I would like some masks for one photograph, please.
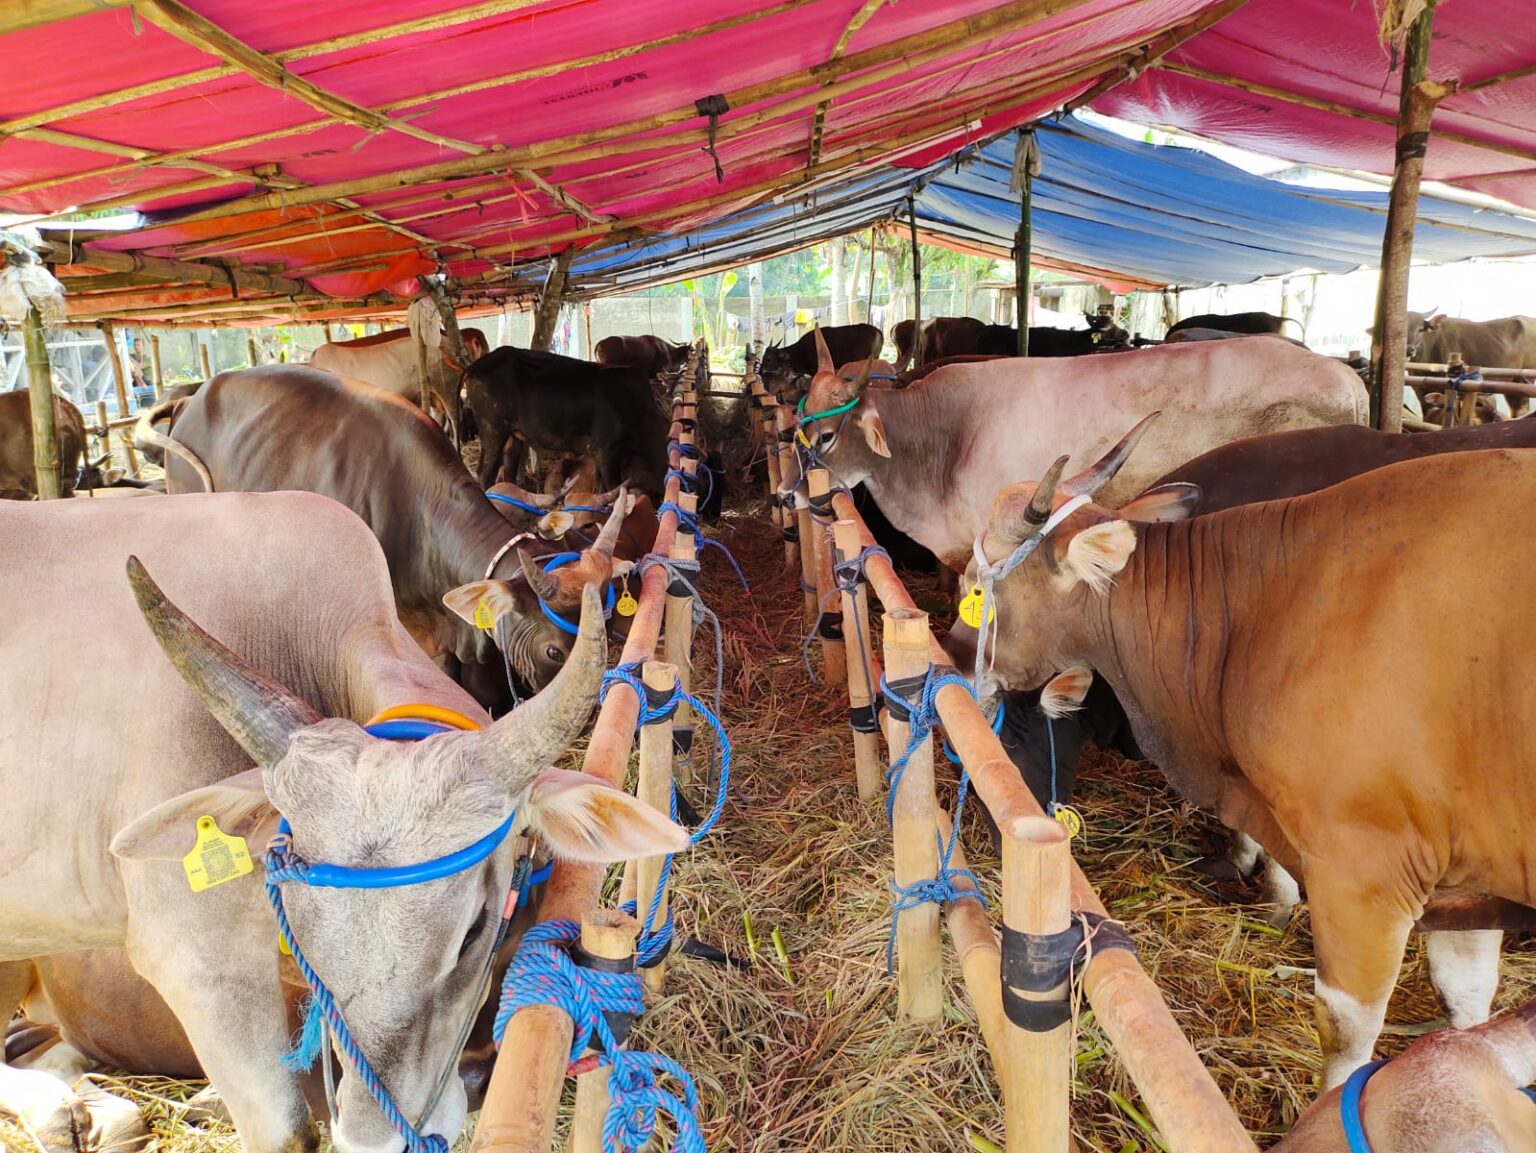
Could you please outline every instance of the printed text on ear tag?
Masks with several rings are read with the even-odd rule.
[[[1066,829],[1070,838],[1076,838],[1082,833],[1083,825],[1083,820],[1080,814],[1072,807],[1065,805],[1056,805],[1053,814],[1054,819],[1063,825]]]
[[[638,609],[638,603],[626,587],[616,603],[615,610],[621,617],[633,617]]]
[[[196,822],[197,840],[193,850],[183,857],[183,866],[192,891],[199,892],[252,872],[253,866],[246,842],[243,838],[223,833],[212,816],[204,815]]]
[[[482,597],[477,603],[473,615],[473,622],[476,627],[483,630],[491,630],[495,624],[495,617],[493,611],[486,598]]]
[[[958,608],[959,619],[971,628],[980,628],[982,624],[982,615],[984,595],[981,587],[977,584],[960,602]],[[987,624],[996,618],[996,605],[987,605]]]

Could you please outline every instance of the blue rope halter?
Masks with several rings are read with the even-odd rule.
[[[563,504],[553,508],[544,508],[508,495],[487,491],[483,494],[491,501],[512,506],[531,514],[542,516],[556,511],[592,513],[598,515],[606,515],[612,512],[612,507]]]
[[[917,881],[904,886],[892,881],[890,887],[894,895],[891,930],[887,945],[887,973],[893,968],[897,914],[927,904],[953,903],[960,900],[974,900],[987,907],[979,883],[972,870],[955,868],[952,864],[970,783],[968,774],[962,766],[949,838],[944,839],[934,830],[940,853],[935,878]],[[905,719],[909,727],[909,738],[905,749],[886,773],[888,819],[893,821],[896,795],[910,758],[931,735],[939,720],[936,703],[937,692],[947,685],[958,685],[974,696],[973,688],[958,671],[930,665],[920,681],[916,701],[901,695],[883,675],[881,679],[881,690],[888,711],[899,721]],[[968,880],[972,888],[962,890],[954,883],[958,877]]]
[[[541,609],[548,620],[564,632],[573,636],[579,635],[579,626],[555,611],[544,599],[535,593]],[[551,557],[544,565],[543,572],[548,573],[579,560],[582,554],[578,552],[564,552]],[[605,597],[603,609],[604,619],[610,620],[616,601],[616,596],[613,584],[609,582],[605,587]]]
[[[424,1135],[407,1119],[353,1037],[330,989],[307,961],[288,920],[280,886],[288,882],[316,887],[377,889],[424,883],[460,873],[482,862],[499,848],[514,824],[515,810],[498,828],[463,849],[429,861],[403,866],[364,868],[306,862],[292,850],[290,825],[284,816],[264,856],[266,894],[272,906],[282,938],[304,978],[311,995],[301,1035],[294,1049],[282,1059],[284,1066],[294,1071],[310,1068],[322,1049],[324,1029],[330,1028],[346,1058],[394,1130],[405,1140],[407,1153],[447,1153],[448,1143],[441,1134]],[[451,726],[433,721],[400,718],[364,725],[369,734],[385,740],[415,740],[452,730]],[[535,881],[523,867],[514,882],[520,901]],[[502,933],[515,907],[510,898],[502,917]],[[425,1121],[435,1104],[435,1098],[420,1121]],[[459,1053],[454,1052],[449,1069],[457,1064]],[[446,1072],[439,1085],[446,1084]]]
[[[1374,1153],[1365,1132],[1362,1111],[1362,1098],[1365,1085],[1387,1062],[1382,1059],[1364,1065],[1354,1071],[1344,1084],[1339,1100],[1340,1119],[1349,1153]],[[1536,1090],[1522,1087],[1521,1092],[1536,1103]]]
[[[669,511],[675,514],[680,529],[694,536],[701,546],[713,547],[724,553],[745,590],[750,593],[750,586],[732,552],[726,545],[705,535],[698,523],[696,516],[687,512],[675,502],[670,500],[662,502],[657,512],[658,520]]]

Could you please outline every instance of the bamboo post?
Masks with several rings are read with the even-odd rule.
[[[585,358],[589,361],[594,360],[594,344],[592,326],[592,305],[590,300],[583,300],[582,305],[582,311],[584,335]]]
[[[873,649],[867,590],[861,581],[852,592],[843,591],[841,595],[845,637],[848,653],[847,684],[851,713],[865,712],[872,718],[879,715],[873,710],[881,674]],[[878,732],[854,729],[853,736],[857,790],[860,801],[867,802],[876,798],[881,792],[880,754]],[[854,521],[838,520],[833,524],[833,540],[836,558],[840,562],[856,557],[861,551],[858,527]]]
[[[675,596],[669,587],[663,623],[664,652],[667,663],[676,669],[679,682],[685,691],[691,691],[691,659],[694,599],[686,590]],[[694,732],[691,706],[682,701],[672,724],[673,744],[678,760],[676,774],[683,785],[691,785],[697,781],[697,770],[692,755]],[[669,551],[669,559],[675,562],[693,562],[697,554],[697,540],[691,533],[677,533]]]
[[[199,356],[205,381],[212,379],[213,374],[210,349],[205,334],[199,334],[198,339]]]
[[[600,1065],[577,1078],[573,1118],[567,1147],[568,1153],[603,1153],[602,1128],[610,1103],[608,1088],[610,1069]],[[620,962],[633,959],[636,939],[640,926],[637,920],[615,909],[590,910],[582,919],[581,947],[590,956],[599,960]]]
[[[914,297],[913,317],[914,321],[914,366],[923,364],[924,347],[922,320],[922,279],[921,258],[915,210],[915,199],[909,195],[908,202]]]
[[[1067,1153],[1070,1146],[1070,1089],[1072,1028],[1069,1014],[1057,1027],[1035,1032],[1010,1021],[1005,1031],[1005,1061],[1001,1071],[1008,1148],[1051,1153]],[[1071,926],[1071,858],[1066,830],[1057,822],[1045,817],[1018,817],[1002,827],[1003,917],[1006,943],[1010,933],[1036,937],[1062,933]],[[1069,996],[1068,980],[1049,990],[1033,990],[1016,987],[1012,983],[1005,943],[1003,978],[1009,999],[1064,1004]]]
[[[152,377],[155,398],[157,403],[164,400],[164,380],[160,336],[156,334],[150,334]]]
[[[534,313],[534,323],[529,347],[535,350],[548,351],[554,336],[564,295],[568,271],[575,252],[575,245],[569,245],[551,260],[545,283],[540,292]]]
[[[807,471],[807,488],[810,499],[822,501],[827,510],[824,518],[811,513],[811,537],[813,548],[814,574],[824,676],[830,685],[839,685],[847,682],[847,664],[840,598],[833,597],[836,590],[833,572],[830,496],[830,477],[826,468],[813,468]]]
[[[781,491],[793,479],[798,480],[798,465],[789,463],[794,460],[794,443],[783,439],[785,433],[792,435],[796,425],[793,409],[787,405],[781,404],[776,408],[774,434],[780,450],[779,465],[781,476]],[[783,523],[785,566],[787,571],[794,572],[800,568],[799,530],[794,504],[796,497],[792,490],[783,497],[785,502],[781,507],[781,516]]]
[[[803,477],[794,494],[795,507],[794,512],[797,533],[800,573],[806,627],[812,627],[816,621],[819,607],[816,589],[817,557],[815,526],[806,497],[807,482]]]
[[[945,912],[951,939],[978,1022],[1000,1082],[1007,1062],[1005,1034],[1008,1026],[1002,1003],[1000,950],[997,937],[985,908],[977,900],[961,899],[945,905]],[[977,892],[974,882],[965,874],[969,867],[962,845],[957,839],[950,864],[957,872],[953,880],[958,893]],[[952,821],[941,807],[937,810],[938,836],[948,841]]]
[[[419,379],[419,405],[422,411],[431,415],[431,389],[430,368],[427,348],[424,337],[418,333],[413,338],[415,347]]]
[[[108,458],[108,464],[110,468],[112,452],[110,419],[105,401],[98,401],[96,405],[97,427],[100,431],[98,438],[98,454],[105,453]]]
[[[673,793],[672,728],[669,718],[641,726],[639,734],[639,765],[636,789],[636,797],[666,816],[670,813]],[[667,921],[668,897],[664,886],[662,872],[666,857],[656,856],[637,859],[635,870],[637,885],[637,919],[644,928],[653,902],[657,902],[653,932]],[[647,689],[656,692],[670,693],[678,683],[679,668],[669,663],[651,660],[643,665],[642,680]],[[641,972],[647,992],[659,995],[663,989],[665,974],[665,957]]]
[[[259,366],[259,353],[257,340],[254,335],[248,335],[247,340],[248,363],[251,368]]]
[[[1430,0],[1411,27],[1404,50],[1393,179],[1389,196],[1373,335],[1372,362],[1377,404],[1377,427],[1386,431],[1401,431],[1402,407],[1406,354],[1406,309],[1419,190],[1435,105],[1454,90],[1451,86],[1425,80],[1435,2]]]
[[[60,478],[60,453],[50,364],[42,320],[36,308],[30,306],[24,321],[24,342],[30,395],[29,400],[33,447],[33,466],[37,495],[40,500],[59,499],[63,493]]]
[[[1025,358],[1028,354],[1028,308],[1031,274],[1032,227],[1032,175],[1029,153],[1033,150],[1033,129],[1020,129],[1017,148],[1024,154],[1020,179],[1020,220],[1015,243],[1016,307],[1018,323],[1018,355]]]
[[[104,322],[99,326],[104,338],[106,351],[112,370],[115,395],[117,400],[119,415],[125,417],[129,415],[128,390],[125,368],[115,329],[111,322]]]
[[[914,749],[896,788],[893,812],[894,870],[896,885],[902,887],[936,879],[939,863],[938,856],[932,737]],[[896,914],[896,955],[898,970],[898,1009],[903,1017],[921,1023],[938,1022],[943,1011],[940,960],[939,905],[924,902]],[[884,616],[884,648],[886,665],[891,681],[922,677],[929,668],[929,629],[927,613],[914,609],[895,609]],[[893,718],[888,731],[893,761],[907,748],[910,726]]]

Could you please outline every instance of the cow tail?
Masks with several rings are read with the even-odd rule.
[[[177,456],[196,472],[206,492],[214,492],[214,484],[206,465],[188,448],[153,426],[162,420],[173,420],[180,408],[191,398],[182,397],[160,403],[142,412],[134,427],[133,442],[138,449],[158,448],[164,453]]]

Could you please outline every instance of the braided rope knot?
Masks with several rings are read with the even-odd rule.
[[[273,835],[264,854],[263,861],[269,883],[279,884],[287,882],[307,883],[310,864],[293,851],[291,833],[279,831]]]
[[[739,564],[730,549],[721,542],[706,535],[699,524],[696,515],[688,513],[675,502],[669,500],[662,503],[658,509],[658,520],[669,511],[676,516],[679,529],[693,535],[701,547],[712,547],[723,553],[732,567],[744,590],[750,593],[750,586]]]
[[[704,1153],[706,1147],[697,1118],[698,1094],[692,1078],[678,1063],[661,1054],[623,1050],[613,1056],[610,1066],[609,1091],[612,1103],[605,1117],[602,1132],[605,1153],[642,1149],[652,1139],[659,1113],[665,1113],[672,1119],[676,1133],[673,1149],[681,1153]],[[660,1088],[659,1075],[670,1077],[681,1087],[681,1098]]]

